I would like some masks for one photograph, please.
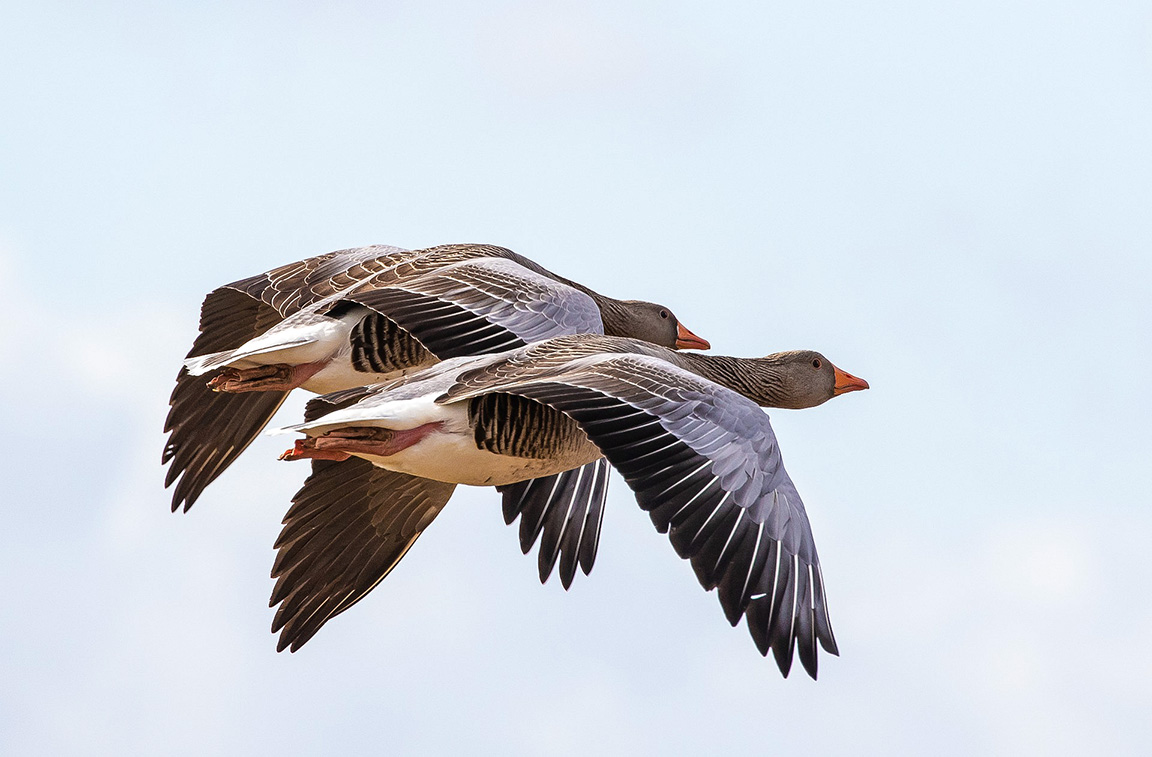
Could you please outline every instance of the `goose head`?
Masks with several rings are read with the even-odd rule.
[[[609,336],[618,336],[634,338],[671,349],[710,349],[709,342],[688,330],[667,307],[646,301],[629,300],[613,302],[608,308],[601,305],[605,334]]]
[[[834,397],[845,393],[869,388],[867,381],[854,376],[837,367],[819,352],[807,350],[774,353],[757,361],[767,368],[773,380],[766,383],[764,387],[769,402],[761,402],[762,405],[784,408],[799,409],[817,406]]]

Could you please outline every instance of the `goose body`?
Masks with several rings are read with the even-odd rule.
[[[554,274],[509,250],[489,245],[446,245],[416,251],[380,246],[342,250],[295,263],[216,289],[203,303],[199,335],[178,376],[165,429],[170,433],[162,461],[170,464],[165,486],[175,485],[171,507],[188,509],[207,485],[224,471],[258,434],[293,387],[325,393],[393,379],[430,366],[445,358],[498,352],[562,334],[612,331],[680,347],[707,347],[707,343],[687,331],[666,308],[652,303],[614,300]]]
[[[326,414],[316,421],[291,428],[317,436],[345,427],[373,428],[397,432],[419,431],[410,444],[386,456],[365,451],[358,455],[380,467],[406,474],[447,483],[480,486],[505,486],[534,478],[558,474],[601,459],[602,453],[575,424],[567,423],[562,416],[546,411],[537,403],[518,403],[515,408],[525,415],[530,414],[557,429],[525,427],[526,417],[500,417],[496,409],[476,412],[477,404],[465,401],[445,403],[437,401],[454,386],[461,372],[503,360],[504,354],[487,358],[458,358],[449,360],[424,373],[416,374],[412,381],[381,385],[378,391],[368,390],[356,404]],[[479,424],[503,423],[517,432],[536,435],[534,439],[520,440],[506,435],[502,444],[482,446],[476,442]],[[537,454],[539,448],[547,448],[547,454]]]
[[[356,325],[372,312],[368,308],[353,307],[335,317],[317,313],[326,301],[294,314],[235,350],[188,358],[184,364],[190,376],[202,376],[222,368],[249,369],[264,366],[289,365],[293,366],[314,365],[319,369],[299,381],[299,387],[319,394],[329,393],[359,385],[386,381],[401,374],[400,369],[383,373],[357,371],[351,360],[352,348],[350,337]],[[430,355],[428,360],[419,362],[410,367],[423,367],[436,362]]]
[[[588,465],[601,454],[620,471],[660,531],[668,532],[679,556],[690,559],[704,588],[718,588],[724,612],[733,626],[744,616],[759,650],[772,653],[786,676],[796,648],[809,675],[816,676],[816,644],[837,653],[825,604],[819,563],[802,500],[782,464],[774,433],[760,406],[809,407],[868,385],[834,366],[816,352],[794,352],[753,359],[681,354],[644,342],[596,335],[560,337],[493,356],[454,360],[388,384],[318,398],[309,403],[305,422],[287,429],[307,434],[284,459],[314,458],[314,470],[286,517],[274,574],[279,579],[271,603],[280,605],[273,630],[281,630],[281,648],[303,645],[328,619],[360,599],[385,576],[437,514],[424,509],[420,527],[408,531],[404,550],[375,565],[331,560],[330,552],[378,554],[379,540],[396,537],[388,527],[363,528],[363,523],[394,523],[411,498],[348,485],[343,480],[387,475],[390,491],[437,492],[438,512],[457,483],[494,483],[507,495],[531,491],[541,478],[578,464],[581,475],[566,483],[577,491],[600,487],[600,473]],[[581,521],[549,514],[521,521],[521,537],[545,534],[540,567],[558,561],[565,581],[595,548]]]
[[[434,365],[438,359],[407,332],[384,320],[372,309],[361,306],[345,307],[333,315],[322,314],[342,296],[335,295],[288,317],[268,331],[236,349],[186,359],[185,368],[191,376],[201,376],[229,368],[247,372],[265,366],[290,366],[289,377],[270,388],[262,388],[255,382],[259,392],[299,388],[318,394],[325,394],[358,386],[390,381],[409,372]],[[375,328],[367,347],[382,355],[372,364],[367,364],[357,355],[357,335],[364,331],[371,319],[378,319],[384,326]],[[254,391],[247,387],[239,391]]]

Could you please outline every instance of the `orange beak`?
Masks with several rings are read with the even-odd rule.
[[[702,349],[706,350],[711,348],[710,343],[706,340],[699,337],[694,334],[681,324],[677,323],[677,337],[675,344],[675,349]]]
[[[833,396],[835,396],[852,391],[868,389],[869,385],[867,381],[849,374],[834,366],[834,370],[835,382]]]

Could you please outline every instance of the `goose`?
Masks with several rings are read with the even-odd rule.
[[[565,483],[583,491],[601,486],[597,470],[581,467],[604,456],[621,474],[660,532],[667,532],[677,553],[690,561],[703,588],[717,590],[724,613],[733,626],[744,616],[757,649],[766,657],[770,650],[785,678],[797,648],[803,667],[813,679],[817,673],[817,641],[829,654],[839,654],[828,618],[820,566],[803,502],[783,466],[773,429],[761,407],[809,408],[845,393],[869,388],[867,382],[841,370],[816,351],[795,351],[748,359],[676,352],[638,340],[597,335],[562,336],[497,355],[454,359],[393,382],[322,396],[308,403],[304,422],[283,430],[305,434],[281,459],[313,459],[313,470],[285,516],[272,575],[277,580],[269,606],[278,606],[272,632],[281,631],[277,649],[296,651],[328,621],[360,600],[386,576],[445,506],[457,484],[492,485],[506,492],[533,489],[544,477],[569,468],[583,474]],[[578,513],[553,512],[535,521],[524,516],[521,535],[553,531],[540,552],[541,567],[559,557],[562,580],[567,581],[595,550]]]
[[[169,435],[161,460],[168,467],[164,487],[174,487],[171,508],[188,510],[208,485],[220,475],[258,435],[293,388],[325,393],[388,380],[453,356],[494,353],[558,335],[589,332],[634,337],[677,349],[708,348],[710,344],[683,327],[668,308],[653,303],[612,299],[552,273],[528,259],[502,247],[478,244],[454,244],[416,250],[380,245],[341,250],[295,262],[215,289],[203,302],[198,335],[178,375],[164,429]],[[548,503],[521,502],[519,507],[543,507]]]

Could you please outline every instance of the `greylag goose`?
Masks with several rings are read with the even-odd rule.
[[[499,355],[456,359],[387,384],[323,396],[309,402],[304,423],[285,429],[306,433],[281,459],[314,459],[313,472],[294,499],[276,546],[273,631],[281,631],[278,648],[298,649],[329,619],[361,599],[394,567],[448,501],[456,484],[493,485],[506,491],[533,487],[543,477],[605,457],[622,475],[660,532],[668,532],[678,555],[689,560],[706,591],[716,588],[727,619],[735,626],[743,616],[761,654],[771,652],[786,677],[797,646],[804,669],[815,679],[817,640],[829,653],[838,654],[827,613],[819,562],[803,503],[785,469],[768,417],[758,407],[808,408],[844,393],[869,387],[813,351],[786,352],[753,359],[678,353],[637,340],[585,335],[560,337]],[[561,559],[561,578],[567,581],[594,549],[579,521],[554,514],[544,522],[521,523],[530,530],[553,529],[540,561]],[[588,474],[566,483],[588,490],[602,485],[588,468]]]
[[[170,433],[161,461],[169,465],[164,486],[175,485],[171,508],[188,510],[209,483],[219,476],[262,430],[293,387],[329,392],[383,381],[449,357],[493,353],[562,334],[591,332],[633,337],[674,348],[708,348],[708,343],[683,327],[668,309],[652,303],[611,299],[555,274],[505,248],[466,243],[411,251],[389,246],[373,246],[326,253],[220,287],[208,295],[201,309],[200,332],[176,381],[164,430]]]

